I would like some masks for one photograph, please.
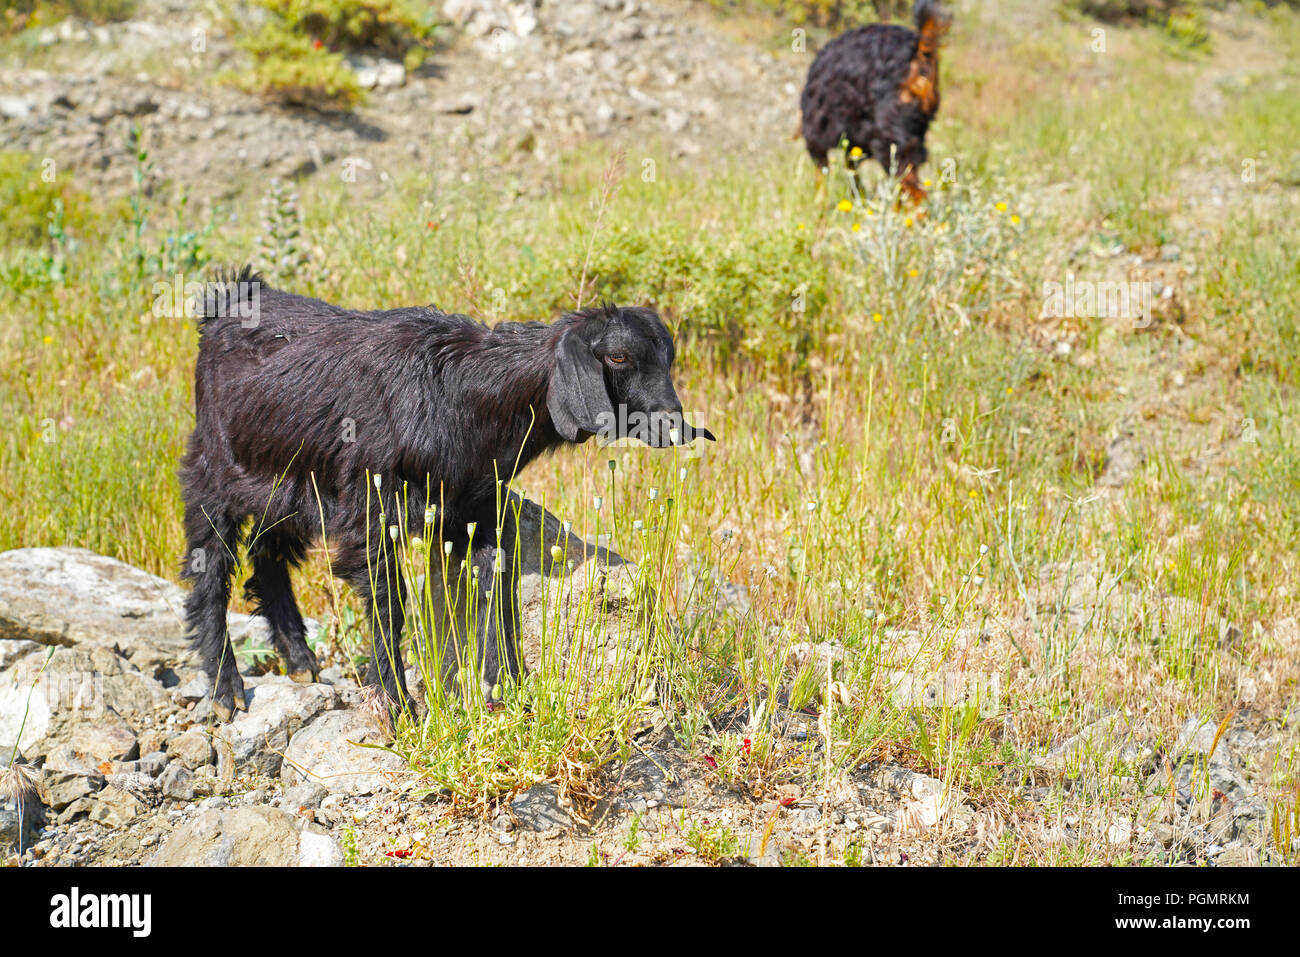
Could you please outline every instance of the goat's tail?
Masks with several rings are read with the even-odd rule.
[[[197,311],[197,320],[201,334],[210,321],[223,318],[238,318],[244,323],[256,323],[260,312],[261,295],[264,290],[270,288],[260,273],[256,272],[250,264],[237,268],[218,269],[212,282],[205,284],[202,298]]]
[[[943,37],[951,26],[951,13],[936,0],[917,0],[914,9],[914,18],[915,28],[920,38],[918,46],[917,57],[927,59],[937,59],[938,49]]]
[[[902,89],[905,100],[918,102],[924,111],[932,114],[938,107],[938,73],[939,47],[951,24],[951,13],[936,0],[917,0],[914,9],[914,20],[918,37],[917,51],[909,66],[909,70]]]

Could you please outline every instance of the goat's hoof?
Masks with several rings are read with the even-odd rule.
[[[233,715],[233,711],[231,707],[221,702],[214,699],[212,703],[213,711],[220,723],[226,723],[230,721]]]
[[[301,669],[289,673],[289,676],[293,682],[300,684],[310,684],[314,683],[318,680],[318,676],[316,672],[310,669]]]
[[[242,689],[235,693],[233,698],[236,711],[248,712],[248,707],[244,691]]]

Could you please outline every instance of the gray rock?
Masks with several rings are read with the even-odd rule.
[[[168,762],[168,755],[163,752],[153,752],[134,760],[113,762],[112,773],[119,774],[140,774],[152,778],[157,778],[166,766]]]
[[[35,109],[35,102],[28,97],[0,95],[0,116],[11,119],[26,119]]]
[[[302,819],[278,809],[266,807],[237,807],[206,810],[171,833],[149,861],[150,866],[339,866],[343,863],[342,850],[334,839],[305,824]]]
[[[215,739],[219,774],[225,780],[237,769],[251,768],[272,776],[280,772],[283,754],[294,734],[321,712],[337,707],[339,698],[332,687],[320,684],[300,685],[284,675],[245,679],[245,690],[249,710],[221,728]]]
[[[0,638],[0,671],[7,669],[22,657],[44,647],[36,642],[19,639],[4,640]]]
[[[183,591],[178,586],[124,563],[78,548],[23,548],[0,554],[0,636],[25,639],[48,645],[117,644],[129,658],[180,660],[189,649],[183,635]],[[151,674],[143,660],[136,664]]]
[[[44,804],[55,810],[60,811],[79,799],[91,796],[98,792],[105,784],[105,777],[97,772],[84,773],[77,771],[71,771],[52,769],[48,765],[42,769],[39,786],[41,799]]]
[[[23,640],[57,646],[116,646],[140,673],[150,679],[164,669],[196,671],[198,663],[184,635],[183,605],[186,592],[181,587],[128,564],[78,548],[23,548],[0,553],[0,641]],[[232,612],[228,617],[232,637],[265,628],[265,622]],[[142,103],[126,104],[125,110],[147,109],[150,95],[141,93]],[[315,622],[307,621],[309,633],[317,627]]]
[[[208,734],[201,729],[194,728],[176,737],[168,743],[167,753],[172,759],[191,771],[215,761],[216,754]]]
[[[300,809],[311,809],[318,808],[323,800],[329,793],[327,789],[314,781],[305,781],[287,789],[284,793],[281,800],[281,807],[293,813]]]
[[[1053,747],[1047,754],[1035,756],[1035,763],[1040,767],[1056,770],[1075,769],[1085,762],[1108,764],[1116,759],[1146,765],[1154,755],[1152,749],[1142,741],[1134,724],[1134,716],[1117,710],[1101,718]]]
[[[46,754],[43,770],[47,772],[56,771],[63,771],[86,775],[102,775],[96,764],[78,755],[69,745],[61,745],[50,749]]]
[[[209,694],[211,686],[211,682],[206,675],[200,675],[181,685],[173,691],[173,698],[179,703],[193,703],[201,700]]]
[[[84,797],[76,800],[67,806],[57,817],[57,824],[62,825],[74,822],[79,818],[86,816],[96,807],[96,800],[92,797]]]
[[[94,801],[94,805],[89,814],[90,820],[111,828],[121,827],[129,823],[146,810],[146,805],[138,798],[127,790],[110,785],[103,790]]]
[[[96,764],[115,761],[132,761],[138,756],[138,742],[135,734],[123,719],[114,712],[108,711],[104,716],[95,721],[73,727],[66,736],[66,744],[80,757]]]
[[[522,826],[537,831],[547,831],[571,827],[571,821],[569,816],[559,803],[559,793],[557,785],[548,783],[534,786],[511,802],[510,811]]]
[[[159,778],[158,782],[162,795],[173,800],[184,801],[192,801],[196,796],[193,773],[179,763],[171,763],[163,772]]]
[[[330,792],[349,794],[367,794],[392,788],[408,770],[405,761],[381,747],[388,742],[385,733],[369,713],[359,709],[324,713],[294,735],[285,751],[281,774],[283,782],[290,787],[305,781],[315,782]]]

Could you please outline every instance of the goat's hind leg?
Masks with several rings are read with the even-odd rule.
[[[199,654],[204,670],[212,682],[211,694],[214,711],[221,722],[229,721],[235,710],[247,710],[244,688],[227,630],[227,613],[233,576],[238,564],[239,534],[240,519],[218,508],[208,509],[201,503],[186,503],[184,517],[188,549],[181,576],[194,584],[184,603],[187,631]]]
[[[304,543],[290,536],[278,534],[264,534],[255,538],[249,549],[254,572],[245,587],[245,597],[256,604],[256,612],[266,620],[271,630],[272,641],[291,678],[298,683],[311,683],[318,679],[320,669],[316,658],[306,642],[306,629],[294,597],[289,572],[306,556]]]

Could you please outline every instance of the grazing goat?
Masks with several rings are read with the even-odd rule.
[[[939,105],[938,54],[940,41],[950,25],[950,15],[934,0],[917,0],[914,10],[915,31],[893,24],[874,24],[846,32],[825,46],[811,65],[801,97],[802,132],[809,154],[820,169],[826,169],[829,152],[842,142],[877,160],[888,174],[896,162],[903,189],[918,203],[926,194],[918,182],[917,169],[928,158],[923,139]],[[850,151],[848,161],[855,170],[858,159]]]
[[[425,505],[438,508],[443,538],[476,574],[486,594],[498,568],[502,584],[480,603],[479,652],[485,684],[495,687],[501,667],[518,678],[518,591],[512,514],[506,510],[500,563],[496,557],[497,485],[543,452],[599,434],[607,438],[630,436],[659,447],[714,435],[686,424],[669,374],[676,352],[669,332],[653,310],[606,305],[566,315],[554,323],[505,323],[489,328],[469,318],[420,307],[360,313],[271,288],[247,268],[235,280],[213,285],[203,303],[195,381],[196,426],[180,468],[188,553],[182,576],[194,583],[186,602],[187,627],[212,681],[213,708],[223,722],[247,705],[226,627],[227,604],[241,546],[247,546],[253,569],[245,592],[270,626],[273,643],[295,681],[313,682],[319,670],[290,586],[289,572],[323,531],[330,545],[334,570],[367,600],[373,635],[368,684],[380,686],[392,711],[408,707],[400,644],[405,612],[390,527],[405,515],[408,534],[422,533]],[[484,531],[471,543],[469,523]]]

